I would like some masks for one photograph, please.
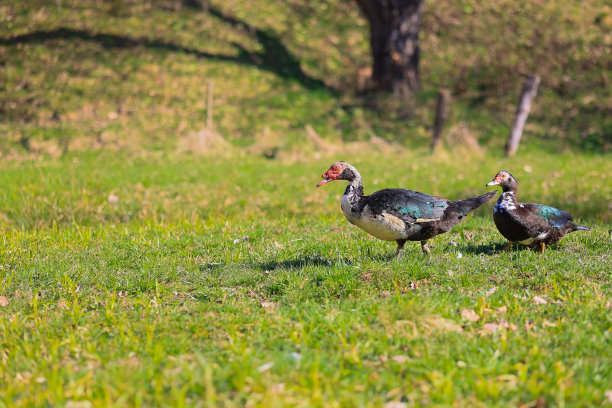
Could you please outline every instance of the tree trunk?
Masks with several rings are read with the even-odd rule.
[[[370,40],[373,59],[373,70],[372,77],[375,89],[393,91],[402,97],[406,98],[420,86],[418,65],[420,53],[418,39],[419,26],[422,13],[423,0],[356,0],[359,6],[369,20],[370,26]]]

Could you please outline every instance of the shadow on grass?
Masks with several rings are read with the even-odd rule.
[[[507,243],[505,242],[499,242],[497,243],[482,244],[477,246],[471,245],[465,245],[461,246],[460,251],[466,254],[481,255],[481,254],[490,255],[500,254],[505,247]],[[513,244],[510,248],[502,252],[515,252],[522,251],[530,249],[529,247],[523,245],[517,244]]]
[[[342,258],[335,258],[331,259],[314,256],[306,256],[278,262],[276,261],[272,261],[250,264],[248,263],[240,264],[218,263],[214,262],[200,265],[199,267],[200,271],[212,272],[221,270],[225,268],[240,267],[247,269],[252,269],[264,271],[270,271],[278,269],[299,269],[307,267],[328,266],[338,265],[336,264],[341,263],[344,265],[352,265],[352,261]]]
[[[213,7],[208,7],[208,13],[234,28],[242,30],[255,38],[261,47],[261,51],[250,51],[232,41],[233,46],[239,50],[238,55],[232,55],[214,54],[183,46],[161,39],[136,38],[124,35],[101,33],[94,33],[87,30],[63,27],[50,30],[41,30],[6,38],[0,38],[0,46],[14,46],[26,43],[33,43],[37,44],[59,39],[69,40],[74,39],[97,43],[106,49],[124,49],[144,47],[149,49],[176,52],[194,56],[198,58],[219,61],[233,62],[238,64],[255,66],[273,73],[285,79],[298,81],[307,89],[330,89],[322,80],[311,77],[303,71],[298,60],[285,46],[278,35],[272,31],[254,27],[241,20],[225,14]]]
[[[348,260],[349,259],[337,258],[332,259],[313,256],[304,256],[289,260],[279,262],[273,261],[256,264],[251,266],[264,271],[268,270],[283,269],[299,269],[307,267],[328,266],[332,266],[340,262],[344,265],[352,265],[352,261]]]
[[[493,255],[502,248],[503,248],[504,244],[498,243],[490,243],[488,244],[472,245],[468,244],[460,245],[459,249],[462,253],[466,254],[479,255],[483,254],[488,255]]]

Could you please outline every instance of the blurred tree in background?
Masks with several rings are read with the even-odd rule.
[[[63,153],[69,140],[70,151],[104,148],[123,149],[169,149],[200,131],[207,116],[207,83],[214,81],[214,130],[236,145],[249,146],[264,133],[290,146],[302,143],[307,124],[321,136],[349,141],[369,140],[371,134],[412,148],[429,145],[438,89],[448,89],[453,100],[447,127],[454,135],[467,134],[485,148],[500,148],[506,140],[525,76],[538,75],[542,81],[525,130],[526,142],[559,151],[578,148],[593,152],[612,151],[612,7],[609,0],[534,0],[528,3],[508,0],[428,2],[411,0],[231,0],[4,0],[0,6],[0,157],[47,152]],[[375,98],[361,92],[372,89],[380,91]],[[397,98],[387,98],[385,92],[396,92]],[[408,104],[400,93],[411,97]]]
[[[403,98],[409,97],[411,93],[419,87],[419,43],[418,34],[423,6],[423,0],[356,0],[359,6],[370,22],[370,39],[373,62],[372,77],[374,88],[378,90],[391,90]]]

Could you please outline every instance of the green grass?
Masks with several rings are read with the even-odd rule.
[[[352,1],[209,1],[207,9],[188,8],[183,1],[11,0],[0,4],[0,313],[0,406],[224,406],[343,406],[602,406],[610,403],[612,386],[611,329],[611,178],[609,96],[612,13],[605,0],[582,2],[539,0],[526,5],[510,1],[425,3],[422,34],[422,88],[409,107],[359,92],[370,65],[366,22]],[[573,233],[541,255],[520,247],[500,254],[504,241],[491,222],[492,202],[435,241],[431,256],[425,258],[416,242],[407,244],[404,259],[394,260],[395,244],[378,241],[346,222],[339,209],[342,182],[314,188],[331,162],[347,159],[361,171],[367,192],[398,186],[456,199],[485,193],[485,185],[502,168],[519,179],[521,199],[561,207],[593,231]],[[516,158],[500,156],[524,75],[537,72],[543,79]],[[437,89],[451,88],[453,101],[443,150],[432,156],[427,153]],[[214,81],[214,129],[232,144],[202,156],[193,144],[206,122],[207,82]],[[305,140],[309,125],[338,152],[334,154]],[[373,133],[394,144],[388,150],[365,143]],[[483,147],[480,154],[460,145],[475,141]],[[279,150],[275,160],[265,160],[260,153]]]
[[[376,155],[351,158],[363,174],[367,193],[386,186],[403,186],[456,199],[485,191],[484,185],[502,167],[514,172],[521,186],[521,199],[555,204],[570,211],[593,231],[573,233],[543,254],[520,248],[497,254],[504,242],[491,221],[492,202],[450,232],[436,238],[431,256],[424,258],[417,243],[408,244],[403,260],[393,259],[395,244],[377,241],[344,220],[339,208],[341,182],[314,188],[334,157],[289,164],[246,156],[231,160],[184,155],[71,155],[55,160],[4,162],[0,168],[1,193],[0,293],[9,303],[0,309],[0,403],[6,406],[58,405],[73,406],[380,406],[395,400],[410,405],[502,406],[543,403],[553,406],[590,406],[603,404],[612,379],[610,303],[612,299],[609,202],[610,161],[600,156],[557,156],[535,150],[509,161],[494,155],[449,163],[441,157],[410,153],[391,157]],[[467,308],[481,317],[475,323],[461,316]],[[535,295],[548,301],[537,305]],[[111,192],[119,201],[108,202]]]

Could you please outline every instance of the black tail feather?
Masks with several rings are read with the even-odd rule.
[[[487,193],[477,197],[469,198],[462,200],[452,202],[458,209],[461,214],[465,216],[466,215],[481,206],[488,201],[494,196],[496,195],[497,191],[491,191]]]

